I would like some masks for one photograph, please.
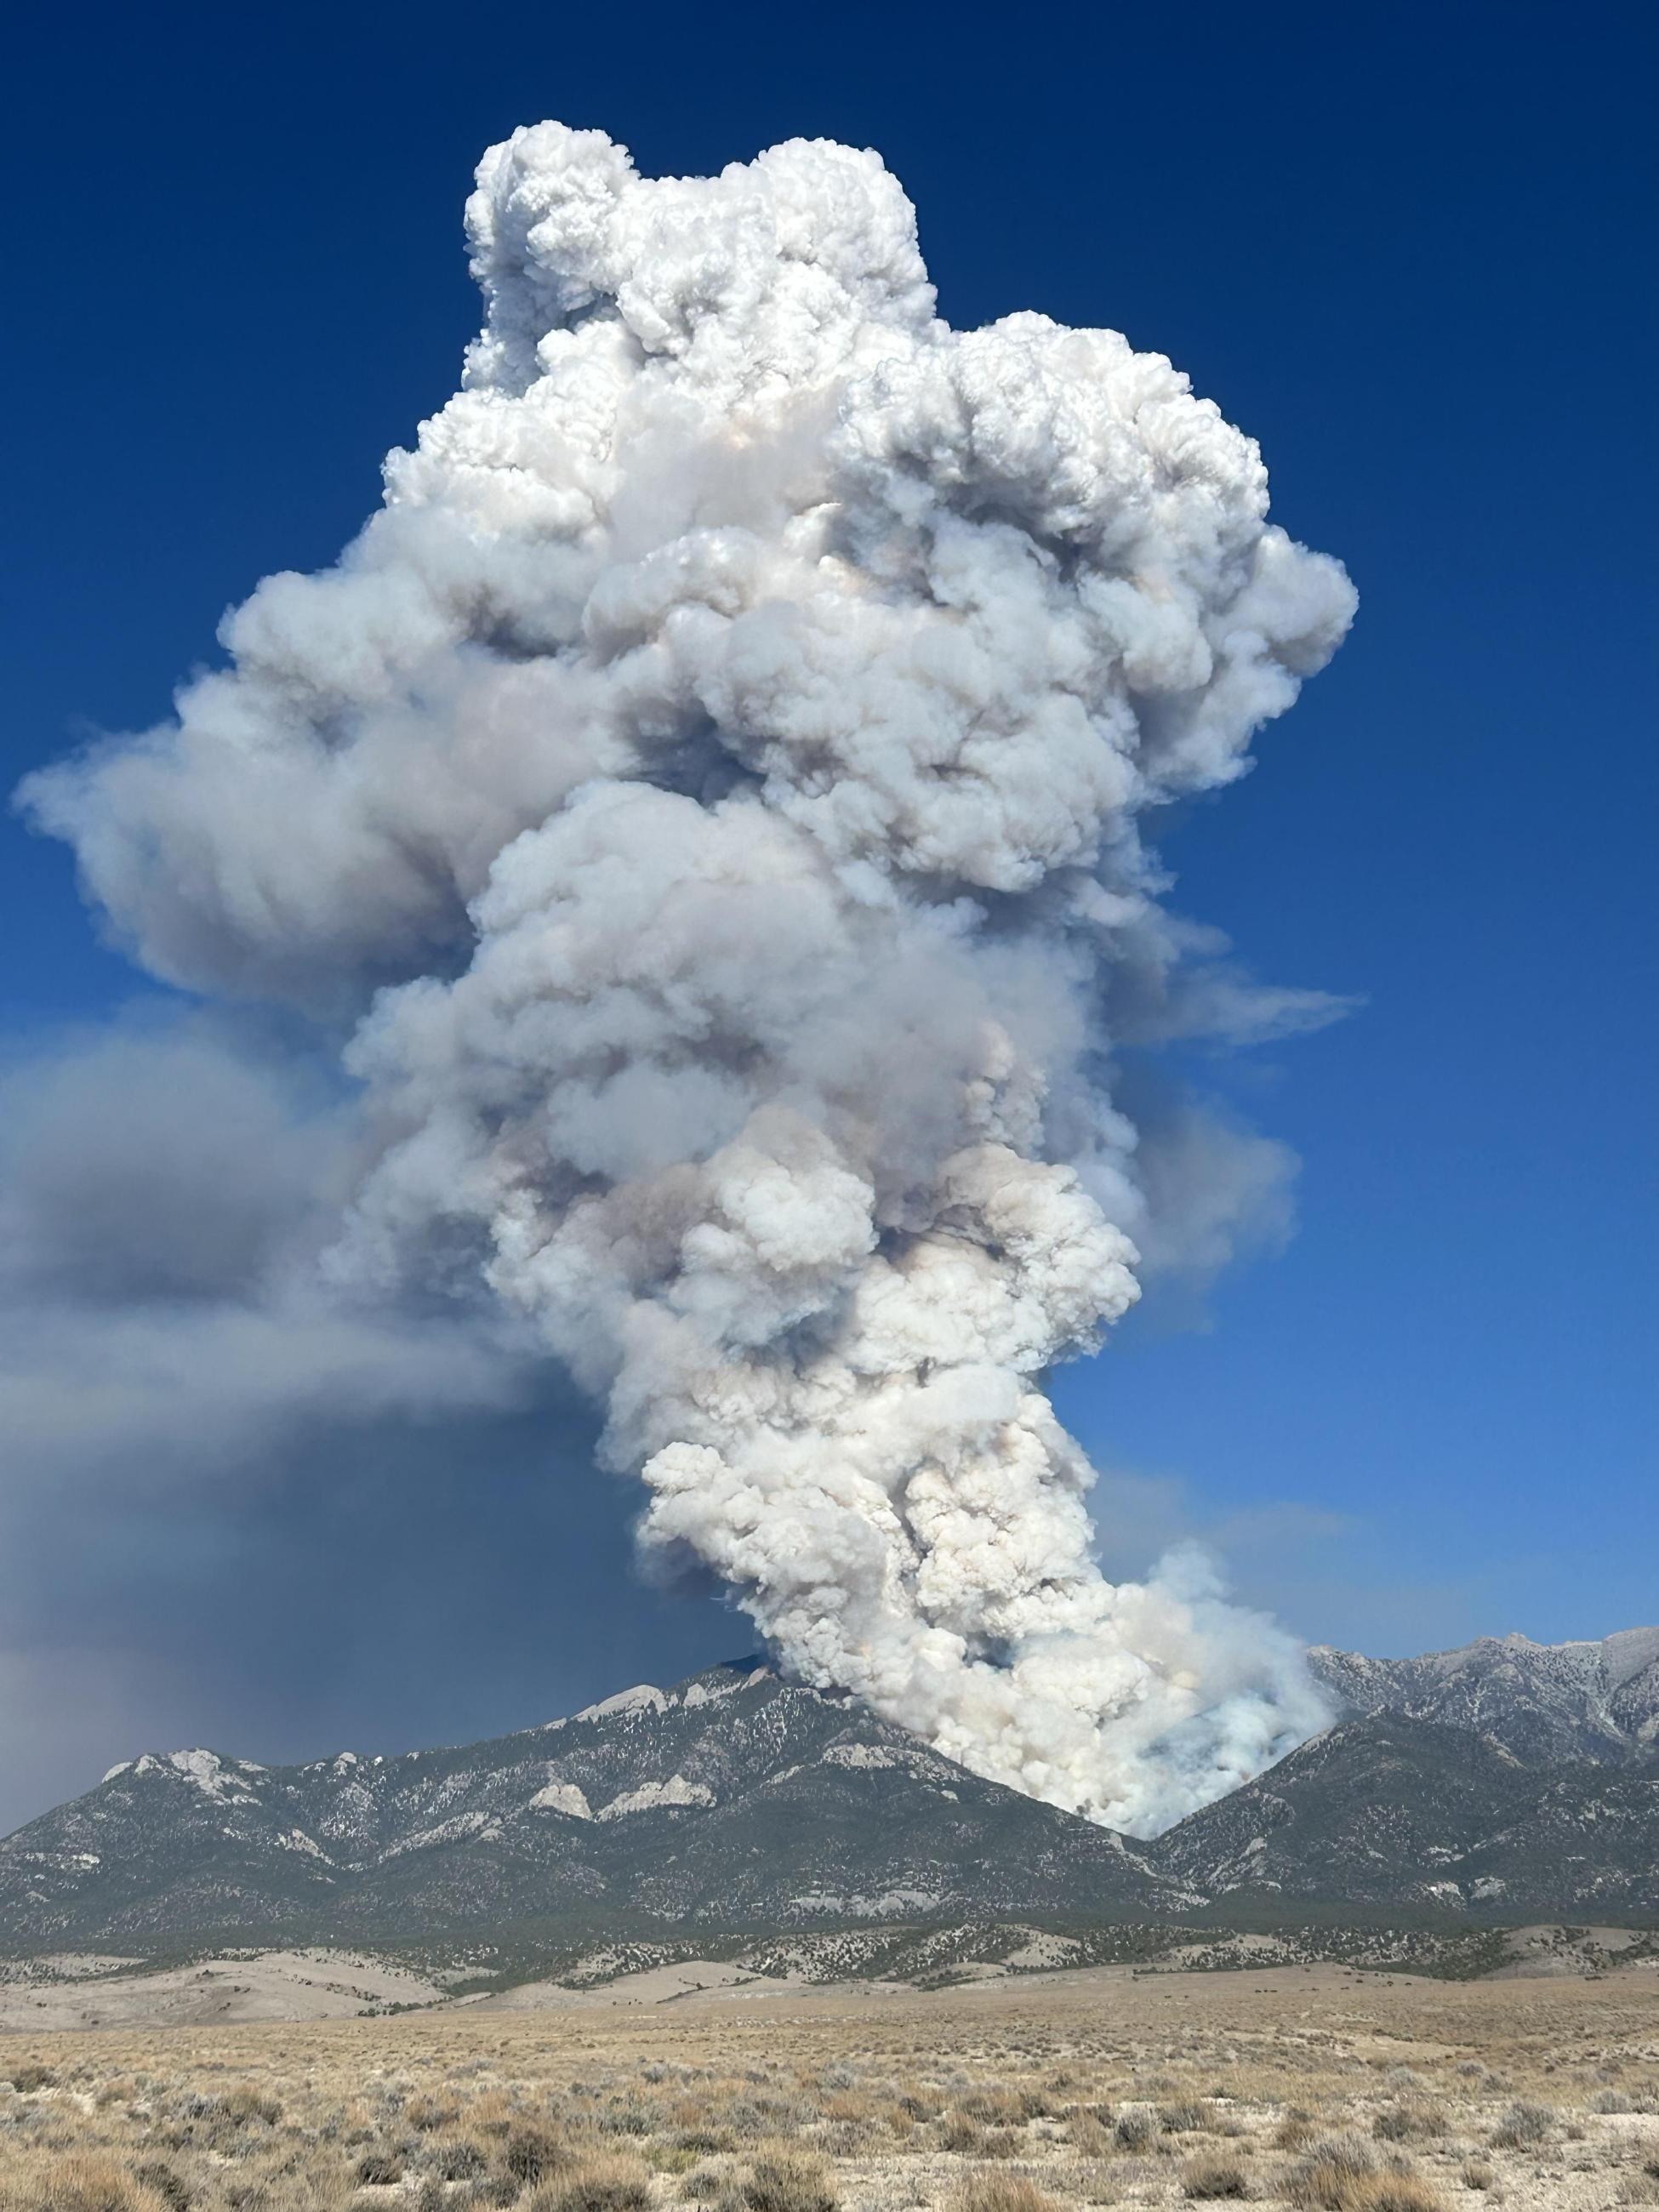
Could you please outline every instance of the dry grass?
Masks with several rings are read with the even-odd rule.
[[[750,2212],[836,2212],[837,2198],[823,2160],[786,2148],[757,2159],[741,2194]]]
[[[1415,2174],[1397,2157],[1382,2161],[1364,2139],[1349,2135],[1319,2143],[1286,2179],[1286,2194],[1291,2205],[1314,2212],[1442,2212],[1443,2200],[1435,2188]]]
[[[529,2212],[643,2212],[653,2201],[649,2172],[639,2160],[622,2154],[592,2156],[557,2178],[538,2185],[529,2202]]]
[[[1093,1978],[928,1996],[859,1993],[537,2014],[465,2009],[381,2020],[32,2036],[0,2047],[0,2212],[1062,2212],[1239,2201],[1304,2212],[1464,2212],[1488,2202],[1511,2212],[1590,2212],[1659,2203],[1659,1995],[1549,1986],[1491,1988],[1243,1976]]]
[[[1369,2143],[1356,2136],[1344,2135],[1318,2142],[1285,2179],[1285,2195],[1299,2212],[1352,2212],[1361,2189],[1376,2178],[1379,2160]]]
[[[1060,2212],[1053,2199],[1027,2178],[1006,2172],[970,2176],[954,2199],[953,2212]]]
[[[0,2172],[0,2206],[3,2212],[166,2212],[166,2201],[113,2157],[70,2153],[54,2157],[46,2154],[27,2156]]]
[[[1444,2200],[1433,2186],[1414,2175],[1384,2172],[1370,2179],[1348,2199],[1346,2212],[1444,2212]]]
[[[1244,2199],[1251,2196],[1249,2179],[1243,2164],[1236,2158],[1210,2154],[1190,2160],[1182,2172],[1182,2193],[1186,2198],[1197,2200]]]

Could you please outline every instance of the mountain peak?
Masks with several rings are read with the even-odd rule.
[[[632,1713],[662,1713],[676,1706],[691,1709],[780,1679],[775,1668],[763,1658],[751,1656],[719,1663],[678,1681],[665,1690],[651,1684],[640,1684],[597,1701],[569,1717],[572,1721],[585,1722],[616,1717]]]
[[[1337,1722],[1260,1778],[1144,1845],[980,1778],[846,1697],[789,1681],[757,1658],[724,1662],[666,1687],[638,1683],[557,1722],[479,1743],[387,1756],[341,1752],[302,1765],[264,1767],[199,1747],[121,1763],[93,1790],[0,1842],[0,1950],[419,1941],[574,1948],[709,1931],[818,1929],[1007,1918],[1171,1924],[1209,1905],[1236,1913],[1435,1911],[1498,1918],[1659,1917],[1659,1629],[1638,1629],[1594,1643],[1547,1646],[1511,1635],[1413,1660],[1378,1661],[1325,1647],[1310,1659],[1339,1708]]]
[[[785,1681],[764,1662],[745,1659],[702,1671],[668,1688],[640,1683],[553,1723],[482,1743],[368,1759],[349,1753],[296,1766],[257,1768],[202,1750],[145,1756],[115,1768],[95,1790],[0,1842],[0,1948],[130,1942],[148,1935],[205,1942],[364,1940],[397,1931],[459,1936],[530,1924],[605,1931],[677,1923],[785,1927],[933,1913],[1079,1912],[1097,1919],[1167,1918],[1192,1900],[1113,1833],[976,1776],[843,1697]]]
[[[1602,1638],[1544,1645],[1516,1632],[1411,1659],[1377,1660],[1322,1646],[1309,1652],[1310,1668],[1345,1714],[1390,1712],[1474,1730],[1528,1761],[1561,1759],[1619,1763],[1659,1741],[1659,1628],[1637,1628]]]

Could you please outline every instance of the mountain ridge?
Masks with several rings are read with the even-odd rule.
[[[1659,1746],[1659,1626],[1632,1628],[1600,1639],[1542,1644],[1517,1632],[1406,1659],[1372,1659],[1327,1646],[1311,1646],[1307,1659],[1315,1678],[1338,1703],[1340,1718],[1383,1712],[1468,1729],[1530,1762],[1582,1760],[1617,1764]]]
[[[118,1940],[176,1932],[362,1936],[413,1925],[449,1932],[536,1920],[711,1919],[782,1925],[936,1911],[1070,1910],[1081,1888],[1102,1918],[1167,1915],[1188,1900],[1121,1837],[974,1775],[849,1700],[800,1686],[744,1661],[707,1670],[665,1690],[642,1684],[566,1717],[474,1745],[371,1758],[349,1752],[293,1767],[264,1766],[199,1747],[118,1763],[94,1789],[0,1841],[0,1943]]]
[[[1385,1712],[1340,1723],[1304,1744],[1262,1776],[1190,1816],[1159,1840],[1158,1867],[1231,1914],[1277,1921],[1293,1911],[1339,1905],[1357,1917],[1442,1914],[1512,1923],[1563,1917],[1644,1920],[1659,1917],[1659,1754],[1644,1754],[1618,1767],[1592,1761],[1530,1765],[1481,1734]]]
[[[1335,1722],[1268,1771],[1150,1841],[1138,1842],[976,1776],[846,1696],[789,1682],[754,1657],[712,1667],[666,1689],[641,1683],[562,1717],[479,1742],[388,1755],[343,1751],[299,1765],[268,1765],[198,1747],[118,1761],[94,1789],[0,1839],[0,1950],[16,1954],[82,1945],[455,1938],[527,1929],[572,1936],[669,1927],[805,1929],[1024,1915],[1116,1926],[1248,1917],[1277,1924],[1290,1912],[1526,1918],[1659,1914],[1659,1629],[1634,1629],[1597,1642],[1547,1647],[1515,1636],[1397,1662],[1316,1647],[1309,1664],[1340,1709]]]

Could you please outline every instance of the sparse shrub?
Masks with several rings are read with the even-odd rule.
[[[514,2181],[526,2187],[533,2186],[568,2160],[568,2155],[559,2138],[543,2127],[526,2121],[510,2129],[501,2153],[503,2169]]]
[[[733,2100],[726,2115],[730,2125],[738,2134],[750,2137],[774,2135],[811,2124],[818,2116],[816,2106],[799,2098],[784,2098],[775,2096],[744,2097]]]
[[[836,2212],[838,2200],[821,2161],[806,2154],[782,2152],[757,2160],[750,2176],[743,2185],[742,2195],[750,2212]]]
[[[165,2199],[137,2180],[112,2159],[100,2155],[73,2153],[34,2156],[0,2171],[0,2212],[163,2212]]]
[[[953,2212],[1059,2212],[1054,2201],[1024,2176],[1004,2172],[975,2174],[967,2179],[955,2200]]]
[[[939,2124],[939,2140],[941,2149],[954,2154],[969,2156],[980,2155],[986,2131],[977,2124],[959,2112],[952,2112],[943,2118]]]
[[[1379,2160],[1368,2142],[1351,2134],[1325,2139],[1314,2147],[1286,2179],[1285,2193],[1292,2204],[1309,2212],[1346,2212],[1358,2201],[1356,2193],[1359,2185],[1376,2176]]]
[[[1097,2159],[1109,2154],[1115,2140],[1111,2129],[1087,2108],[1079,2107],[1066,2116],[1067,2137],[1073,2148],[1082,2157]]]
[[[1184,2197],[1199,2200],[1248,2198],[1250,2194],[1249,2179],[1243,2166],[1237,2160],[1218,2155],[1206,2155],[1189,2161],[1182,2172],[1182,2191]]]
[[[396,2154],[382,2150],[367,2153],[358,2160],[356,2170],[356,2178],[359,2186],[392,2186],[402,2182],[404,2172],[403,2161]]]
[[[418,2132],[426,2133],[434,2132],[453,2124],[459,2116],[459,2108],[453,2104],[446,2104],[428,2095],[412,2099],[405,2108],[404,2116],[408,2124]]]
[[[947,2116],[939,2124],[939,2147],[954,2155],[985,2160],[1012,2156],[1018,2146],[1011,2131],[1005,2128],[988,2128],[957,2112]]]
[[[1431,2102],[1419,2100],[1401,2104],[1378,2113],[1373,2123],[1372,2135],[1379,2141],[1392,2142],[1415,2142],[1442,2136],[1448,2131],[1448,2119],[1442,2107]]]
[[[1512,2106],[1493,2133],[1491,2142],[1498,2148],[1531,2148],[1546,2141],[1557,2118],[1553,2108],[1547,2105],[1522,2101]]]
[[[1208,2100],[1188,2099],[1163,2105],[1158,2109],[1158,2118],[1165,2133],[1188,2133],[1207,2130],[1214,2119],[1214,2108]]]
[[[590,2160],[540,2185],[531,2201],[532,2212],[646,2212],[652,2200],[648,2172],[635,2160],[612,2156]]]
[[[476,2180],[488,2170],[488,2160],[479,2144],[467,2135],[434,2137],[422,2156],[422,2167],[438,2179],[448,2183]]]
[[[696,2162],[696,2154],[665,2139],[657,2138],[647,2142],[641,2148],[641,2154],[653,2171],[678,2177],[690,2171]]]
[[[605,2133],[638,2138],[647,2137],[659,2130],[662,2116],[655,2105],[632,2100],[614,2100],[597,2116],[599,2127]]]
[[[191,2202],[191,2193],[187,2185],[173,2168],[162,2160],[148,2160],[135,2166],[132,2177],[141,2186],[154,2191],[169,2208],[169,2212],[186,2212]]]
[[[1364,2139],[1349,2135],[1329,2139],[1317,2145],[1285,2180],[1285,2195],[1299,2212],[1442,2212],[1442,2200],[1431,2187],[1400,2166],[1382,2166]]]
[[[275,2125],[281,2117],[282,2107],[279,2101],[267,2092],[251,2083],[243,2083],[226,2092],[216,2100],[218,2115],[236,2127],[257,2121],[266,2125]]]
[[[1122,2170],[1103,2162],[1090,2165],[1073,2179],[1071,2185],[1083,2203],[1089,2205],[1111,2205],[1121,2202],[1123,2192]]]
[[[1005,2124],[1025,2117],[1018,2094],[1012,2090],[981,2087],[962,2097],[957,2109],[971,2119],[985,2123]]]
[[[58,2076],[54,2069],[32,2061],[20,2061],[10,2064],[5,2075],[15,2089],[23,2094],[32,2094],[42,2088],[57,2086]]]
[[[711,2125],[703,2124],[682,2128],[672,2138],[678,2148],[701,2156],[730,2152],[734,2148],[735,2139],[730,2130]]]

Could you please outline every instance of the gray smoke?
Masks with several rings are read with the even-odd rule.
[[[1179,1557],[1145,1583],[1109,1584],[1092,1558],[1088,1466],[1043,1395],[1049,1366],[1091,1346],[1138,1296],[1138,1246],[1231,1250],[1242,1207],[1283,1182],[1277,1150],[1187,1113],[1145,1139],[1123,1105],[1114,1057],[1157,1036],[1286,1030],[1329,1010],[1311,994],[1254,994],[1158,902],[1164,883],[1138,830],[1146,808],[1240,776],[1250,738],[1340,641],[1355,603],[1344,571],[1271,526],[1260,454],[1162,358],[1029,313],[963,333],[937,319],[907,199],[873,153],[794,141],[709,179],[646,179],[604,135],[542,124],[487,154],[466,220],[487,316],[459,392],[387,465],[386,502],[331,571],[270,577],[222,628],[230,663],[180,695],[176,723],[31,778],[24,799],[40,825],[74,842],[88,890],[150,969],[191,989],[287,1000],[349,1033],[368,1139],[328,1273],[341,1294],[486,1281],[608,1410],[606,1456],[646,1482],[645,1545],[712,1565],[800,1676],[849,1689],[981,1772],[1124,1827],[1152,1831],[1257,1771],[1323,1718],[1291,1639],[1224,1601],[1201,1564]]]

